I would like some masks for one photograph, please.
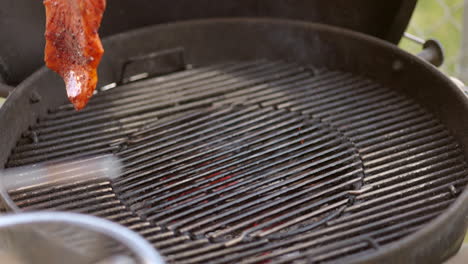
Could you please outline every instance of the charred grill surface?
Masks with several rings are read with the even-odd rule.
[[[11,155],[7,166],[11,167],[53,160],[70,160],[82,156],[116,153],[125,165],[124,175],[115,182],[83,182],[62,186],[38,186],[10,192],[14,200],[23,209],[61,209],[97,215],[122,224],[138,232],[154,244],[170,263],[255,263],[305,261],[326,262],[377,250],[416,231],[440,214],[451,204],[468,181],[465,161],[458,145],[441,123],[413,101],[371,80],[353,74],[280,62],[255,61],[224,64],[192,69],[124,85],[96,94],[82,112],[75,112],[71,104],[65,104],[39,119],[37,125],[26,131]]]

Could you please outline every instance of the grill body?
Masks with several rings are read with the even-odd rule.
[[[6,166],[17,166],[43,161],[72,159],[79,156],[112,152],[121,157],[126,167],[123,177],[117,182],[89,182],[57,187],[41,186],[10,193],[20,207],[27,209],[53,209],[70,210],[102,216],[136,230],[154,244],[168,260],[177,263],[230,263],[234,262],[257,263],[269,260],[279,263],[294,261],[369,261],[383,263],[422,261],[437,263],[454,253],[464,235],[466,208],[461,205],[466,201],[465,127],[468,122],[459,122],[468,108],[462,92],[428,64],[392,46],[367,36],[331,27],[295,22],[251,19],[227,19],[190,22],[154,27],[115,36],[105,41],[107,53],[101,68],[101,85],[122,80],[122,66],[131,57],[176,48],[184,56],[166,57],[162,67],[161,56],[152,56],[154,70],[167,73],[159,77],[123,85],[98,93],[84,111],[77,113],[66,102],[60,79],[46,69],[39,71],[14,92],[0,112],[0,122],[16,121],[0,138],[6,148],[0,157]]]

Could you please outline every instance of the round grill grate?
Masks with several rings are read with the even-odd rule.
[[[110,219],[137,231],[151,241],[171,263],[251,263],[305,261],[326,262],[377,250],[414,232],[439,215],[453,202],[468,180],[464,158],[457,144],[442,125],[415,102],[366,78],[346,73],[279,62],[254,61],[197,68],[125,85],[97,94],[85,110],[77,113],[68,103],[39,118],[37,125],[26,131],[11,155],[7,167],[52,160],[69,160],[81,156],[116,153],[125,163],[124,175],[116,182],[84,182],[61,186],[47,186],[11,191],[13,200],[23,209],[60,209],[92,214]]]
[[[162,123],[139,132],[128,140],[128,145],[120,154],[128,168],[122,180],[115,184],[121,199],[142,217],[176,232],[190,234],[191,238],[209,239],[216,241],[236,240],[250,238],[280,238],[311,230],[338,215],[353,199],[348,191],[359,189],[362,184],[363,167],[355,149],[347,138],[336,130],[316,120],[308,119],[300,114],[271,108],[247,107],[226,107],[192,113],[166,124]]]

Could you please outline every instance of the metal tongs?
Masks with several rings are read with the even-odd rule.
[[[66,184],[70,184],[92,180],[109,181],[113,180],[120,176],[121,170],[121,164],[119,160],[112,155],[105,155],[103,156],[93,157],[74,161],[57,163],[45,163],[7,169],[0,172],[0,194],[6,206],[16,212],[23,212],[12,200],[9,195],[9,191],[18,191],[24,189],[37,188],[43,186],[56,186]]]
[[[135,258],[144,263],[163,263],[162,259],[146,241],[131,231],[114,223],[95,217],[69,213],[48,212],[32,213],[23,213],[11,198],[9,192],[13,190],[18,190],[90,181],[109,181],[119,177],[121,170],[121,164],[113,155],[107,155],[70,162],[54,164],[40,164],[3,170],[0,174],[0,194],[6,206],[13,210],[13,215],[0,215],[0,263],[65,263],[126,264],[135,263]],[[131,251],[120,255],[115,255],[111,248],[115,248],[116,241]],[[113,238],[114,244],[110,243]]]

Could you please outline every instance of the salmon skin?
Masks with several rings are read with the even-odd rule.
[[[84,108],[93,94],[98,80],[97,69],[101,60],[104,50],[98,32],[106,5],[106,0],[43,0],[46,12],[46,28],[45,37],[46,41],[45,50],[45,60],[47,67],[59,74],[64,80],[69,100],[74,106],[76,110],[80,110]]]

